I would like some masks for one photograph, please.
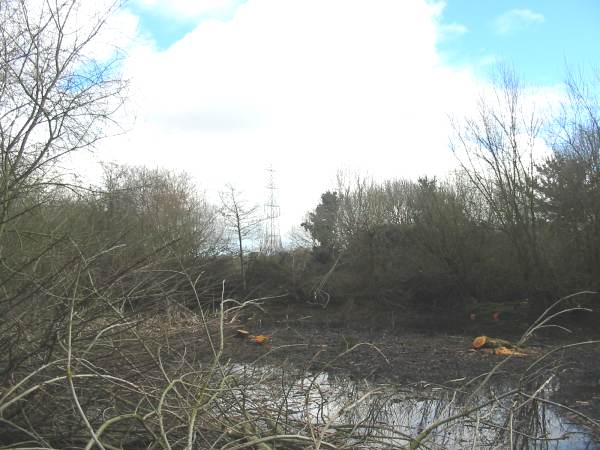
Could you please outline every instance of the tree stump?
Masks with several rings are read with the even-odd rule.
[[[497,338],[492,338],[485,336],[479,336],[474,339],[472,344],[472,348],[476,349],[491,348],[493,349],[502,347],[509,348],[515,348],[515,346],[511,343],[509,341]]]

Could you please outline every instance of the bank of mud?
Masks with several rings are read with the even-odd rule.
[[[465,323],[433,317],[401,315],[396,311],[396,318],[391,318],[393,312],[360,310],[350,313],[342,308],[324,308],[287,304],[243,314],[226,327],[227,336],[224,357],[234,362],[263,364],[301,369],[313,372],[322,370],[356,379],[366,379],[372,382],[391,383],[400,385],[414,383],[431,383],[457,388],[488,373],[502,362],[493,374],[498,380],[517,382],[525,376],[539,382],[554,373],[554,390],[551,398],[600,422],[600,344],[594,343],[577,346],[571,344],[598,339],[581,330],[571,333],[535,335],[526,346],[527,356],[508,358],[471,350],[471,342],[476,335],[485,334],[516,341],[527,326],[501,323]],[[270,337],[268,345],[258,345],[235,335],[238,328]],[[548,357],[543,355],[562,346],[570,346],[553,352]]]

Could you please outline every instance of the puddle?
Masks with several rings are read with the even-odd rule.
[[[238,379],[252,380],[252,386],[240,392],[248,409],[256,408],[256,415],[268,408],[277,421],[310,424],[311,432],[320,434],[325,438],[343,435],[346,443],[361,448],[402,448],[413,438],[436,421],[441,424],[425,439],[423,448],[436,449],[497,449],[600,450],[600,445],[591,437],[589,430],[575,423],[554,406],[522,396],[508,395],[512,387],[495,384],[473,397],[435,385],[415,385],[400,387],[392,385],[370,384],[324,373],[293,378],[289,373],[280,370],[238,365],[231,369]],[[537,394],[542,400],[547,398],[554,387],[549,384]]]

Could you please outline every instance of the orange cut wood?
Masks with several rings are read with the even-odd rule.
[[[269,337],[264,335],[258,335],[254,337],[254,342],[256,342],[258,344],[264,344],[268,341]]]
[[[474,349],[478,349],[482,348],[485,344],[488,338],[485,336],[477,336],[473,341],[472,346]]]
[[[515,350],[504,347],[500,347],[495,349],[495,355],[512,356],[522,357],[526,356],[526,354]]]

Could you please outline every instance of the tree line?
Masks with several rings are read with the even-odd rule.
[[[337,271],[329,283],[330,292],[342,296],[357,292],[369,299],[385,298],[409,302],[420,307],[442,307],[448,309],[478,301],[501,302],[528,300],[536,312],[557,296],[577,290],[598,290],[600,277],[600,121],[596,83],[586,83],[572,75],[566,83],[567,100],[557,115],[538,116],[528,102],[527,93],[512,71],[502,70],[492,93],[480,99],[477,110],[470,118],[454,121],[452,147],[461,168],[445,181],[425,176],[415,181],[401,179],[379,182],[359,177],[339,177],[337,187],[323,194],[320,202],[302,225],[312,238],[314,260],[326,266],[340,258]],[[550,146],[548,154],[540,157],[540,147]]]

